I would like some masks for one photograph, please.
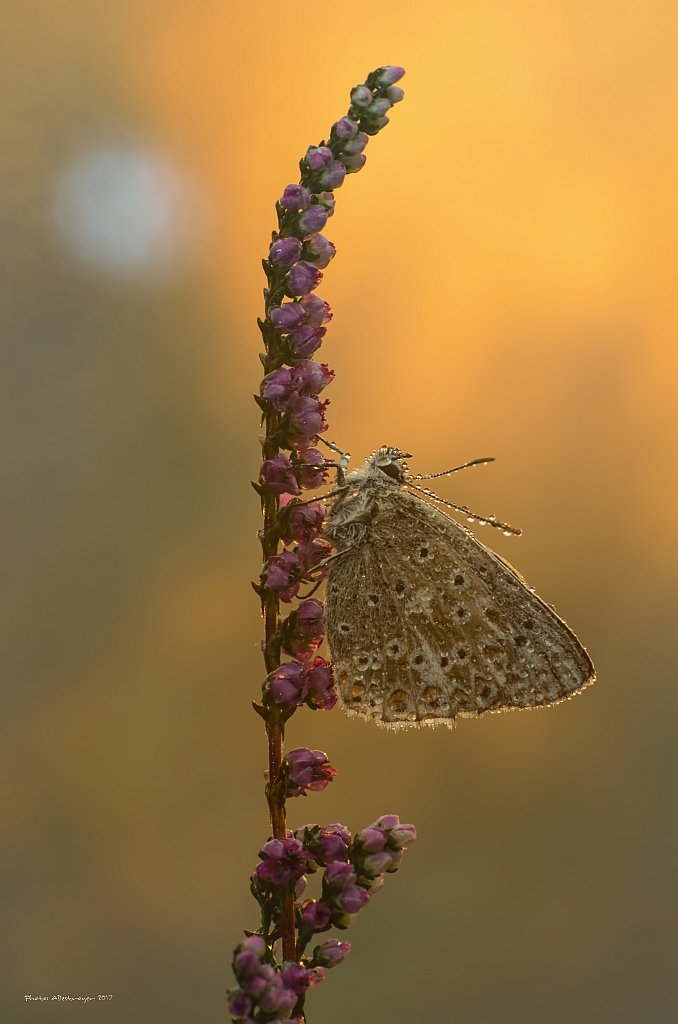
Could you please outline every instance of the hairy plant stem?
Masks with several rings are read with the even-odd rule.
[[[282,709],[271,705],[266,711],[265,723],[268,745],[268,779],[266,790],[272,833],[274,839],[285,839],[287,834],[285,803],[285,791],[279,776],[284,753],[284,728],[285,722]],[[262,597],[262,609],[264,621],[263,654],[267,675],[280,665],[279,598],[275,591],[266,588]],[[286,886],[281,893],[280,924],[283,961],[295,961],[296,936],[294,916],[293,893],[291,886]],[[275,528],[278,511],[278,500],[276,494],[266,493],[262,500],[263,524],[260,536],[264,563],[278,552],[278,540]],[[279,424],[279,415],[273,410],[268,410],[264,418],[265,434],[262,440],[262,452],[264,460],[275,458],[279,453],[276,437]],[[269,372],[273,361],[268,333],[263,327],[262,332],[266,346],[265,373]],[[266,299],[270,303],[274,296],[269,292]]]

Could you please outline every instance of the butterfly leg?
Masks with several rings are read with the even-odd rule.
[[[296,507],[311,504],[315,502],[322,501],[339,496],[345,493],[348,489],[348,485],[342,485],[327,493],[319,495],[311,498],[299,501],[295,497],[291,503]]]
[[[324,559],[315,566],[312,571],[313,572],[319,569],[323,569],[329,564],[347,553],[345,550],[336,552]],[[324,572],[309,592],[303,596],[299,595],[299,600],[305,600],[313,595],[319,588],[326,578]]]
[[[330,463],[337,468],[337,480],[339,484],[343,484],[347,467],[352,453],[346,452],[333,442],[320,437],[319,440],[330,449],[340,456],[339,464]]]

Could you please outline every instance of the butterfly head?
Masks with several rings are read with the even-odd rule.
[[[404,460],[413,457],[408,453],[404,452],[398,448],[387,446],[382,446],[367,459],[365,468],[372,478],[386,482],[387,478],[396,484],[402,484],[407,476],[407,468]]]

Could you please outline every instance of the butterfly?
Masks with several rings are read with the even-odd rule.
[[[431,499],[464,513],[472,521],[488,523],[509,533],[521,532],[493,517],[472,516],[466,507],[446,502],[418,482],[493,460],[479,459],[439,474],[410,476],[405,460],[412,457],[398,448],[383,446],[368,458],[363,468],[341,478],[326,521],[325,534],[337,550],[327,572],[326,629],[338,686],[346,711],[389,727],[448,724],[460,717],[476,717],[485,713],[555,704],[574,695],[595,681],[595,671],[588,653],[563,620],[529,586],[509,563],[479,542],[470,530],[430,503]]]

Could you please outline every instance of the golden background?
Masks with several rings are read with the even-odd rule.
[[[261,683],[258,606],[248,581],[258,573],[257,412],[261,260],[274,222],[273,202],[297,175],[297,159],[346,111],[349,89],[380,63],[404,64],[406,98],[368,149],[368,166],[343,186],[326,232],[339,249],[319,291],[335,311],[321,356],[334,368],[328,435],[360,459],[384,442],[412,450],[414,472],[434,471],[479,456],[496,455],[496,465],[439,483],[443,495],[524,527],[522,540],[480,531],[558,609],[589,647],[601,681],[581,697],[557,708],[396,735],[334,714],[302,712],[290,723],[289,742],[327,750],[341,774],[325,793],[290,803],[291,823],[344,821],[355,830],[387,811],[418,824],[419,841],[347,935],[354,953],[307,1001],[311,1022],[456,1020],[465,1024],[634,1024],[675,1018],[676,710],[676,312],[678,12],[673,1],[527,0],[286,6],[267,2],[6,2],[2,93],[3,543],[3,1021],[103,1020],[133,1024],[223,1021],[232,947],[257,919],[247,880],[268,830],[263,796],[264,734],[249,706]],[[112,1001],[87,1007],[25,1004],[24,994],[113,994]]]

